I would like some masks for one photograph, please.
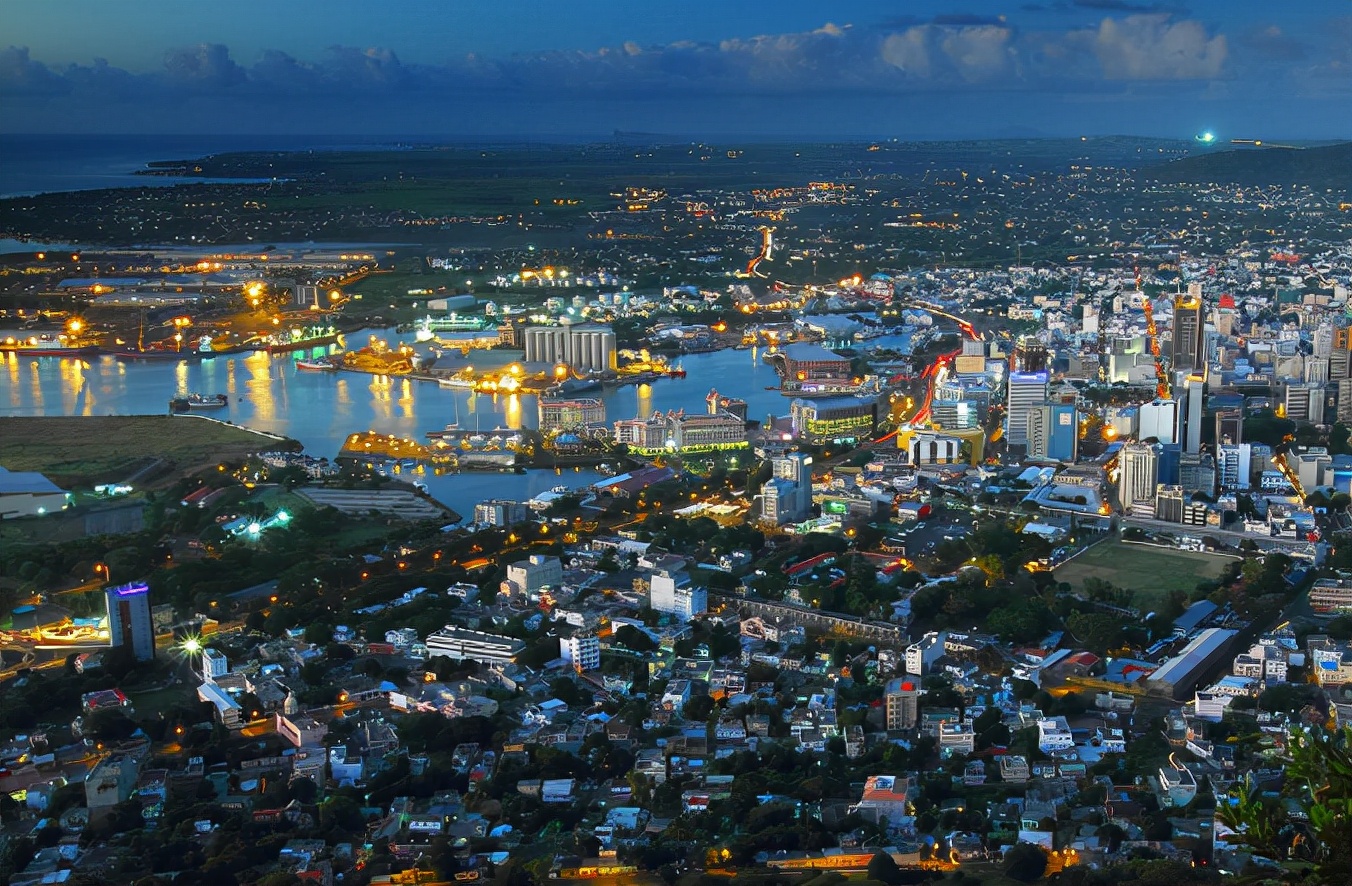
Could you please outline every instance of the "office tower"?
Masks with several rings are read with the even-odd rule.
[[[1191,283],[1188,288],[1188,292],[1175,298],[1172,336],[1170,353],[1172,369],[1177,372],[1200,373],[1205,370],[1207,363],[1205,349],[1205,332],[1201,283]]]
[[[1141,405],[1139,411],[1139,439],[1143,441],[1154,437],[1160,443],[1169,444],[1178,442],[1178,403],[1173,400],[1157,400]]]
[[[1220,443],[1217,448],[1218,460],[1217,470],[1221,489],[1227,491],[1247,491],[1250,487],[1250,480],[1252,460],[1251,447],[1247,444]]]
[[[1188,377],[1183,385],[1184,401],[1182,437],[1185,452],[1196,453],[1200,451],[1206,383],[1205,377],[1201,374],[1193,374]]]
[[[912,680],[894,679],[887,684],[885,692],[886,716],[886,728],[890,731],[913,729],[918,721],[918,708],[919,688]]]
[[[792,484],[792,490],[780,485],[781,497],[778,506],[780,516],[793,522],[800,522],[810,517],[812,504],[812,484],[811,479],[813,458],[800,452],[793,452],[780,457],[772,459],[772,478]],[[787,493],[787,501],[783,500],[783,493]]]
[[[1285,417],[1294,421],[1321,424],[1324,419],[1324,388],[1323,384],[1289,383],[1283,386],[1282,401]]]
[[[1156,498],[1155,519],[1167,522],[1182,523],[1186,497],[1181,486],[1177,485],[1162,485],[1157,488]]]
[[[1013,371],[1029,373],[1044,372],[1049,364],[1049,356],[1046,347],[1037,339],[1030,337],[1024,337],[1016,346],[1013,356]]]
[[[1215,412],[1215,445],[1232,444],[1239,444],[1243,442],[1243,413],[1240,407],[1225,407]]]
[[[1057,403],[1046,403],[1029,409],[1027,421],[1027,457],[1069,462],[1074,462],[1078,452],[1078,424],[1076,418],[1076,409],[1073,404]]]
[[[1302,377],[1303,381],[1307,383],[1322,384],[1330,380],[1330,359],[1309,356],[1305,358]]]
[[[978,427],[978,418],[974,404],[963,400],[938,399],[932,401],[930,417],[932,425],[945,430],[968,430]]]
[[[105,591],[111,647],[129,646],[138,661],[146,661],[155,658],[155,635],[150,610],[148,585],[139,582],[110,588]]]
[[[1119,452],[1119,500],[1123,508],[1130,510],[1135,503],[1153,501],[1158,481],[1159,469],[1159,448],[1155,445],[1143,443],[1126,443]]]
[[[1209,453],[1183,453],[1180,458],[1179,471],[1179,484],[1187,496],[1200,492],[1210,498],[1215,495],[1217,473],[1215,461]]]
[[[1005,437],[1009,446],[1026,446],[1027,441],[1028,414],[1031,409],[1044,403],[1047,395],[1048,373],[1044,370],[1027,372],[1023,371],[1010,372],[1007,385],[1005,429]]]
[[[1348,378],[1352,373],[1352,328],[1346,327],[1337,327],[1332,330],[1329,377],[1334,380],[1340,380]]]

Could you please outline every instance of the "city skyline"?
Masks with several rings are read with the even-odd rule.
[[[201,3],[140,3],[132,7],[69,0],[4,8],[8,47],[0,51],[0,100],[7,132],[344,133],[587,138],[622,130],[684,137],[831,138],[942,138],[1132,134],[1186,138],[1211,130],[1221,143],[1231,138],[1330,138],[1343,136],[1352,83],[1352,7],[1312,4],[1277,15],[1263,3],[1196,2],[1186,6],[1113,0],[1010,4],[988,2],[907,4],[904,17],[869,3],[777,5],[771,21],[759,10],[700,3],[680,10],[591,3],[571,6],[403,3],[387,9],[354,3],[235,4],[228,13]]]

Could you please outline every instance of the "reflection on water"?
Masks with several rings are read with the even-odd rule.
[[[295,370],[293,355],[223,355],[198,362],[146,363],[124,362],[106,356],[87,362],[0,354],[6,365],[0,377],[0,415],[119,414],[165,414],[169,399],[192,392],[229,394],[230,406],[206,415],[298,439],[312,456],[336,457],[348,433],[369,430],[422,440],[426,432],[455,423],[468,430],[518,429],[538,427],[538,399],[530,395],[492,396],[400,378],[364,376],[352,373],[309,373]],[[715,386],[723,395],[747,399],[751,418],[787,413],[789,400],[768,387],[777,381],[772,369],[757,360],[747,366],[747,352],[728,351],[684,357],[682,361],[689,377],[582,394],[603,399],[609,421],[649,415],[654,411],[683,408],[688,412],[703,412],[705,395]],[[540,471],[526,474],[465,474],[426,478],[430,493],[462,514],[470,514],[476,501],[492,497],[528,498],[558,485],[579,486],[602,479],[594,473]]]
[[[645,419],[652,415],[652,390],[650,384],[644,383],[637,386],[637,414],[632,417]]]

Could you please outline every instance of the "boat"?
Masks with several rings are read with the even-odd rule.
[[[184,397],[176,397],[170,401],[170,407],[173,411],[178,412],[193,410],[210,410],[228,407],[228,396],[224,394],[206,395],[198,393],[191,393]]]
[[[317,326],[297,327],[269,336],[264,340],[263,349],[270,353],[281,353],[336,343],[341,339],[341,333],[333,326]]]
[[[7,337],[0,341],[0,352],[37,357],[47,356],[66,357],[84,356],[97,354],[100,350],[94,345],[77,345],[66,340],[66,336],[45,333],[24,338]]]
[[[181,351],[170,349],[148,348],[150,349],[130,349],[111,352],[115,359],[126,361],[200,361],[205,355],[201,352],[193,350]]]
[[[297,370],[314,371],[331,372],[336,371],[338,367],[333,363],[327,360],[314,360],[296,359],[295,364]]]

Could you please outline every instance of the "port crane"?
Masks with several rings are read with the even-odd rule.
[[[1142,291],[1143,300],[1142,304],[1146,322],[1149,346],[1154,362],[1157,385],[1156,389],[1158,398],[1164,400],[1171,399],[1172,393],[1168,375],[1163,364],[1157,329],[1151,299],[1141,289],[1141,280],[1138,266],[1135,270],[1135,278],[1137,291]]]
[[[1299,474],[1290,467],[1287,455],[1295,441],[1294,435],[1288,434],[1283,439],[1282,443],[1274,448],[1271,462],[1289,483],[1297,496],[1303,502],[1306,497],[1306,492],[1299,478]]]

